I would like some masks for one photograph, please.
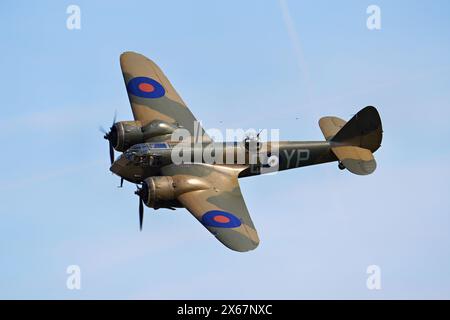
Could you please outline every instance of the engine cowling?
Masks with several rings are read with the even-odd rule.
[[[161,208],[167,208],[182,207],[182,204],[176,199],[180,194],[196,190],[208,189],[210,187],[203,180],[192,178],[187,179],[182,177],[174,176],[155,176],[143,180],[141,192],[143,201],[146,206],[156,209]]]
[[[117,122],[112,126],[110,134],[110,140],[115,150],[122,152],[126,150],[130,147],[136,144],[144,142],[144,135],[142,130],[142,126],[140,121],[120,121],[122,122]]]
[[[179,127],[175,124],[170,124],[159,120],[155,120],[143,127],[140,121],[123,121],[117,122],[112,126],[109,134],[109,138],[115,150],[120,152],[124,152],[133,145],[149,141],[161,141],[168,140],[171,134]]]
[[[149,207],[157,209],[157,208],[161,208],[180,207],[180,205],[176,199],[175,189],[174,185],[173,178],[169,176],[161,176],[159,177],[153,177],[146,179],[143,183],[144,192],[144,196],[143,200],[145,204]]]

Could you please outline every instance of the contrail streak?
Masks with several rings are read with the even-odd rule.
[[[292,45],[295,53],[298,67],[300,71],[301,75],[303,81],[306,86],[306,98],[308,103],[310,101],[311,93],[311,84],[309,76],[309,72],[307,64],[304,57],[302,48],[300,43],[300,39],[298,34],[293,20],[286,2],[286,0],[279,0],[280,5],[284,22]]]

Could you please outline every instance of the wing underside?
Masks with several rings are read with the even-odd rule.
[[[206,135],[198,122],[162,71],[153,61],[140,54],[133,52],[124,52],[120,58],[120,62],[123,75],[134,118],[142,123],[143,127],[144,126],[154,121],[161,121],[180,126],[188,130],[193,137],[198,137],[202,136],[206,139]]]
[[[238,175],[242,168],[231,168],[223,166],[200,164],[187,164],[183,165],[171,165],[163,168],[163,174],[174,176],[181,175],[186,179],[199,179],[208,187],[203,189],[184,193],[178,196],[178,199],[188,211],[222,243],[229,248],[233,250],[242,252],[255,249],[259,245],[259,240],[257,232],[251,219],[240,189],[238,181]]]

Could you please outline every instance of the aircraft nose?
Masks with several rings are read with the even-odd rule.
[[[110,171],[124,179],[131,182],[136,183],[142,180],[142,177],[146,174],[143,168],[135,165],[122,154],[122,155],[117,158],[110,167]]]
[[[122,173],[124,169],[126,160],[124,156],[122,155],[121,155],[114,161],[110,168],[110,171],[120,176],[122,176],[121,172]]]

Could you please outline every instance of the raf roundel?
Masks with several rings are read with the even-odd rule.
[[[130,80],[127,85],[127,91],[131,94],[138,97],[147,98],[159,98],[165,95],[165,90],[163,86],[157,81],[153,79],[146,77],[135,77]]]
[[[232,214],[228,212],[217,210],[213,210],[205,213],[202,217],[201,222],[206,226],[216,227],[223,228],[236,228],[240,226],[241,222],[239,218]]]

